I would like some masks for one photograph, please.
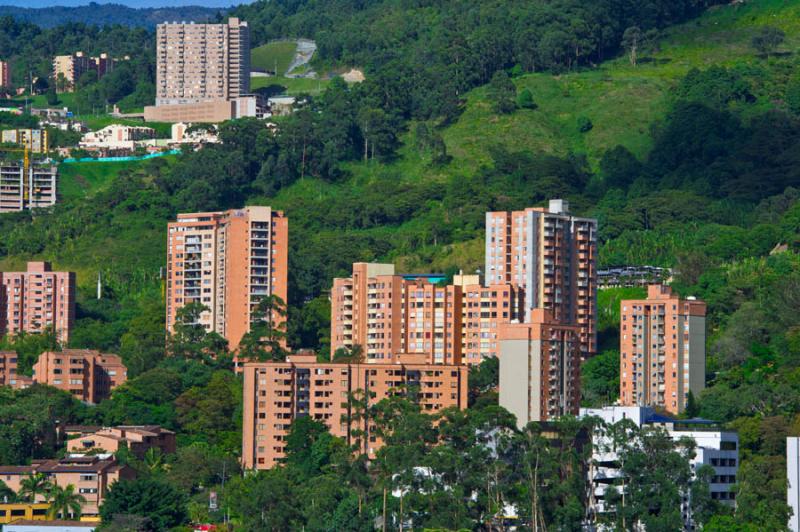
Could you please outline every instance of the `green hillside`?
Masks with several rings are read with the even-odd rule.
[[[298,46],[295,41],[275,41],[256,47],[251,50],[251,67],[258,70],[273,72],[281,76],[286,73],[293,59]]]

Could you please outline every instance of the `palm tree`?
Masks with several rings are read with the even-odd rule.
[[[75,492],[75,486],[71,484],[63,488],[55,484],[50,491],[51,505],[48,511],[48,516],[52,519],[59,517],[64,518],[79,519],[82,511],[82,505],[86,503],[85,497]]]
[[[21,481],[19,493],[18,495],[22,498],[31,502],[36,502],[36,495],[47,495],[50,490],[52,485],[47,476],[43,473],[34,473],[29,475]]]

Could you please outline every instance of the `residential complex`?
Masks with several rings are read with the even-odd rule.
[[[110,453],[115,453],[122,448],[126,448],[141,460],[149,449],[156,449],[165,454],[175,453],[176,447],[175,433],[156,425],[141,426],[96,427],[93,432],[81,432],[74,438],[67,439],[67,451],[81,453],[99,451]],[[65,428],[68,438],[70,434],[70,427]]]
[[[544,308],[551,311],[555,320],[561,323],[578,325],[580,329],[580,350],[584,359],[596,353],[596,290],[597,220],[575,217],[569,213],[568,203],[563,200],[550,200],[548,208],[529,208],[522,211],[486,213],[485,268],[485,281],[487,286],[511,283],[519,286],[524,290],[526,307],[525,321],[530,321],[533,309]]]
[[[7,129],[2,131],[2,135],[1,139],[3,143],[10,143],[19,145],[28,149],[30,153],[38,154],[47,153],[50,149],[47,129]]]
[[[792,513],[789,519],[788,527],[791,532],[800,532],[800,437],[787,437],[786,448],[787,480],[788,480],[787,499],[787,503],[792,511]]]
[[[21,163],[0,162],[0,213],[9,212],[15,212],[32,209],[54,206],[57,200],[57,169],[56,165],[34,164],[26,165]]]
[[[0,88],[10,88],[11,84],[11,80],[10,63],[6,61],[0,61]]]
[[[179,214],[177,220],[168,225],[166,322],[169,330],[173,330],[179,309],[190,303],[200,303],[209,309],[201,314],[199,321],[207,331],[216,332],[227,339],[232,350],[236,349],[243,335],[248,332],[254,319],[253,310],[262,298],[273,295],[287,301],[288,237],[288,220],[282,212],[261,206],[252,206],[241,209],[218,212]],[[283,319],[273,315],[274,320]]]
[[[49,262],[28,262],[26,272],[0,272],[0,331],[4,334],[14,335],[21,332],[30,333],[41,333],[51,328],[59,341],[64,343],[68,341],[75,318],[75,274],[71,272],[53,272]]]
[[[434,413],[449,407],[467,408],[467,367],[462,365],[430,365],[425,354],[397,355],[392,363],[359,364],[337,363],[317,363],[315,355],[296,355],[288,357],[286,362],[248,363],[244,365],[244,407],[242,464],[246,468],[267,469],[275,465],[284,457],[286,440],[290,424],[298,417],[309,416],[326,424],[333,435],[344,438],[350,444],[359,444],[363,452],[372,456],[380,445],[372,420],[347,399],[362,394],[371,405],[409,388],[415,389],[423,412]],[[357,442],[353,433],[356,429],[363,434]]]
[[[134,478],[135,471],[127,465],[119,464],[112,454],[85,455],[75,454],[60,459],[44,460],[33,460],[30,465],[22,465],[0,466],[0,478],[12,491],[19,493],[22,481],[30,475],[38,473],[44,473],[51,483],[63,487],[70,485],[75,486],[76,492],[86,498],[86,503],[82,504],[82,515],[86,517],[99,516],[99,509],[112,483],[118,480]],[[45,494],[37,494],[35,502],[44,502]]]
[[[103,148],[134,149],[139,141],[155,138],[155,130],[149,127],[139,126],[131,126],[116,124],[111,124],[97,131],[86,133],[82,138],[79,145],[86,148]]]
[[[99,79],[109,72],[113,70],[114,62],[106,53],[102,53],[98,56],[94,57],[87,56],[84,52],[79,51],[72,54],[55,56],[53,60],[53,78],[57,92],[71,92],[75,90],[77,83],[83,74],[92,71],[97,74],[97,79]]]
[[[689,438],[696,444],[695,455],[690,461],[693,472],[703,465],[708,465],[715,470],[709,485],[712,500],[735,507],[735,493],[733,489],[738,471],[739,461],[738,451],[739,443],[738,434],[734,431],[721,430],[714,422],[696,419],[690,420],[679,420],[658,414],[652,407],[609,406],[601,408],[593,409],[581,408],[580,417],[597,417],[607,424],[612,425],[625,419],[631,421],[638,427],[662,427],[672,440],[678,441],[684,438]],[[592,489],[590,496],[590,513],[593,518],[612,510],[605,501],[606,488],[622,477],[619,464],[619,457],[607,432],[603,429],[594,432],[592,466],[589,479]],[[691,508],[687,497],[683,497],[682,512],[684,523],[684,530],[694,530],[691,513]]]
[[[156,105],[144,108],[146,121],[193,122],[217,122],[243,116],[256,116],[256,97],[250,94],[250,62],[249,29],[247,23],[231,17],[226,24],[166,23],[157,25]]]
[[[509,284],[483,287],[477,275],[455,275],[452,284],[442,284],[443,277],[435,275],[397,275],[393,264],[354,263],[352,277],[334,279],[331,300],[332,353],[341,348],[351,349],[358,345],[363,349],[367,362],[389,362],[397,353],[425,353],[429,363],[456,364],[477,364],[487,357],[498,356],[497,335],[500,325],[517,319],[523,305],[524,296],[517,287]]]
[[[692,298],[683,299],[673,293],[669,287],[661,285],[649,285],[647,299],[621,301],[620,349],[620,404],[632,406],[654,406],[677,415],[685,409],[689,391],[697,396],[705,387],[705,303]]]
[[[539,308],[531,310],[529,323],[511,323],[500,326],[500,355],[499,404],[517,417],[517,425],[521,428],[533,421],[549,421],[568,414],[577,415],[580,404],[580,341],[581,329],[576,325],[565,324],[555,318],[550,310]]]
[[[127,380],[127,369],[118,355],[112,354],[103,354],[95,350],[67,349],[60,352],[49,351],[42,353],[33,367],[33,380],[38,383],[45,384],[65,391],[71,394],[77,399],[90,404],[96,404],[109,397],[112,390]]]

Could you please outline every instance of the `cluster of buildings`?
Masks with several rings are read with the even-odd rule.
[[[52,71],[53,79],[55,83],[56,91],[60,93],[73,92],[81,76],[88,72],[95,72],[98,80],[113,70],[117,60],[112,58],[106,53],[102,53],[97,56],[92,57],[87,55],[81,51],[77,51],[72,54],[55,56],[53,60]],[[125,57],[126,60],[130,58]]]
[[[109,125],[99,130],[85,133],[79,143],[79,148],[106,156],[121,156],[130,155],[138,149],[144,149],[150,152],[156,152],[168,149],[179,148],[186,145],[200,146],[219,142],[217,127],[212,124],[193,128],[191,123],[179,122],[171,125],[171,138],[157,138],[155,129],[149,127],[114,124]]]
[[[46,154],[50,149],[47,129],[7,129],[2,131],[0,139],[3,143],[15,144],[24,148],[27,148],[30,153],[37,154]]]

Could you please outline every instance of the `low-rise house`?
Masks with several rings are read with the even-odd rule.
[[[142,126],[131,126],[116,124],[112,124],[97,131],[86,133],[82,138],[79,145],[84,148],[95,148],[134,149],[145,141],[150,140],[155,138],[155,130],[151,128]]]
[[[149,449],[155,448],[166,454],[174,453],[176,449],[175,433],[155,425],[148,426],[127,426],[105,427],[90,433],[82,434],[78,437],[68,441],[68,450],[72,452],[85,452],[95,450],[100,450],[110,453],[115,453],[121,448],[126,447],[141,459]]]
[[[112,454],[100,454],[91,456],[80,454],[73,454],[57,460],[35,460],[28,466],[0,466],[0,479],[12,490],[18,493],[24,479],[31,475],[39,473],[46,475],[50,482],[61,487],[73,485],[76,491],[87,500],[82,507],[82,515],[89,517],[99,515],[99,508],[112,483],[117,480],[134,478],[135,474],[134,470],[126,465],[119,464]],[[45,496],[40,494],[35,502],[44,502]]]

